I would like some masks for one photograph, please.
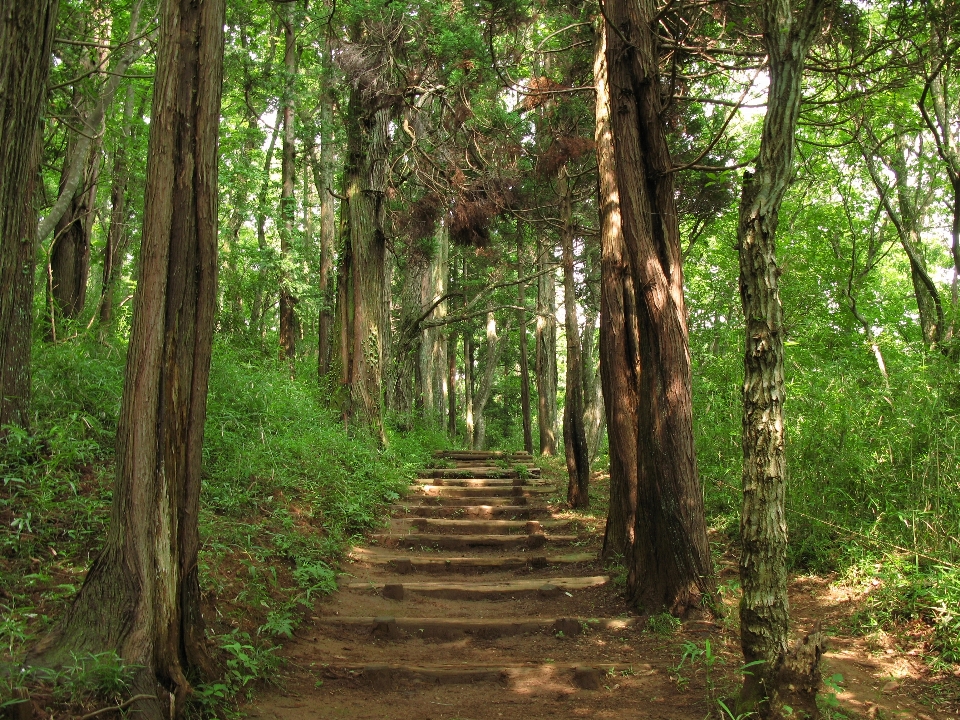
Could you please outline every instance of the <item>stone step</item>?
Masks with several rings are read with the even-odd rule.
[[[500,549],[518,548],[535,549],[550,544],[568,544],[579,540],[578,535],[548,535],[541,533],[516,535],[494,534],[449,534],[415,533],[403,534],[380,533],[371,535],[371,539],[383,547],[431,547],[450,550],[474,547],[486,547]]]
[[[477,618],[459,618],[363,617],[329,616],[320,619],[318,624],[338,628],[346,628],[375,637],[396,640],[411,638],[424,638],[444,640],[458,640],[466,636],[487,639],[510,636],[541,633],[562,634],[568,638],[590,632],[607,630],[621,631],[638,625],[638,618],[584,618],[572,617],[552,618],[548,617],[506,618],[491,619]]]
[[[521,531],[531,534],[539,533],[546,529],[556,530],[579,524],[576,520],[565,519],[561,520],[499,520],[463,519],[406,518],[393,520],[394,530],[402,533],[407,526],[422,530],[445,530],[451,533],[462,532],[466,533],[503,534]]]
[[[550,516],[550,509],[539,506],[517,505],[465,505],[461,504],[429,505],[405,505],[395,504],[390,507],[391,514],[398,517],[408,516],[442,518],[480,518],[484,519],[501,518],[509,518],[524,520],[532,518]]]
[[[330,664],[323,668],[324,678],[332,680],[345,679],[384,691],[406,689],[422,684],[428,686],[485,682],[505,684],[509,686],[520,685],[564,683],[583,690],[601,690],[605,685],[614,682],[614,677],[619,673],[650,675],[658,672],[649,665],[601,663],[584,664],[570,663],[529,663],[525,664],[454,665],[450,664],[411,665],[393,664]]]
[[[422,573],[475,573],[489,571],[500,571],[522,569],[541,569],[553,565],[563,565],[588,563],[596,560],[596,553],[544,554],[526,553],[522,555],[469,557],[448,556],[428,557],[417,557],[379,552],[364,548],[354,548],[349,555],[352,559],[374,565],[385,567],[399,574]]]
[[[422,478],[474,478],[497,479],[509,479],[520,478],[521,474],[515,470],[493,467],[474,467],[427,469],[417,471],[417,477]],[[528,477],[540,477],[540,468],[531,468],[522,474]]]
[[[499,488],[450,487],[431,484],[416,487],[420,494],[426,496],[466,498],[511,497],[544,497],[555,492],[555,487],[551,486],[535,487],[514,486]]]
[[[438,478],[434,477],[428,478],[421,477],[413,481],[413,486],[423,486],[427,485],[449,487],[509,488],[518,487],[555,487],[555,485],[544,481],[516,478]]]
[[[377,590],[384,597],[395,600],[402,600],[409,595],[421,595],[450,600],[493,600],[511,598],[521,595],[538,595],[543,598],[561,598],[575,591],[602,586],[610,582],[610,576],[567,577],[488,583],[413,582],[407,583],[382,583],[358,582],[346,584],[344,587],[351,590]]]

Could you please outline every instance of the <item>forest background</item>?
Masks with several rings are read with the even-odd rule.
[[[219,281],[203,461],[200,581],[211,630],[228,669],[222,681],[198,686],[199,706],[216,708],[272,671],[276,638],[289,636],[313,598],[336,587],[336,562],[350,537],[373,526],[433,449],[453,444],[574,456],[576,473],[606,469],[608,457],[600,367],[601,227],[594,90],[600,7],[577,3],[249,2],[226,6],[223,98],[219,132]],[[782,201],[777,243],[785,348],[788,555],[790,571],[836,575],[872,589],[866,611],[854,620],[865,632],[911,626],[936,667],[960,662],[960,373],[958,280],[960,217],[960,8],[947,0],[828,5],[805,66],[792,181]],[[0,447],[0,645],[5,663],[19,664],[72,598],[107,532],[124,367],[140,258],[159,10],[153,0],[60,0],[44,99],[34,202],[36,241],[26,262],[4,250],[4,269],[31,268],[30,298],[12,298],[4,286],[3,313],[26,307],[26,341],[4,336],[4,440]],[[741,181],[758,156],[768,83],[767,59],[750,3],[675,2],[658,9],[664,126],[675,166],[692,373],[696,454],[709,523],[724,546],[739,540],[744,326],[738,283],[738,205]],[[87,693],[121,692],[129,678],[116,656],[77,657],[51,692],[61,702]],[[12,365],[27,369],[27,394],[10,393]],[[5,700],[26,680],[4,675]],[[357,232],[378,241],[364,249]]]

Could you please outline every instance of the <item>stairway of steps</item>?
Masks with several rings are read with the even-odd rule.
[[[597,561],[601,532],[549,500],[559,495],[558,488],[544,480],[529,453],[447,452],[435,455],[433,466],[420,472],[408,495],[392,507],[388,526],[351,550],[338,592],[326,600],[286,653],[303,683],[263,699],[251,716],[289,719],[338,717],[365,718],[491,718],[565,716],[564,706],[573,715],[604,717],[648,717],[645,711],[625,712],[622,703],[657,697],[659,687],[669,683],[665,669],[647,661],[637,649],[643,642],[636,618],[624,613],[625,606]]]

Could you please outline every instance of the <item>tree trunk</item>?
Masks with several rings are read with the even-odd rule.
[[[494,383],[494,376],[503,345],[501,337],[498,333],[494,312],[488,312],[486,326],[486,345],[484,357],[484,371],[473,399],[473,416],[475,424],[474,442],[470,449],[484,450],[486,445],[486,428],[485,407],[492,394]],[[509,322],[504,329],[503,336],[507,336],[509,328]]]
[[[624,441],[619,424],[635,419],[637,444],[637,487],[636,532],[628,580],[628,596],[642,611],[683,613],[702,604],[703,595],[713,593],[714,582],[693,440],[690,361],[679,235],[672,168],[661,111],[661,89],[654,0],[613,0],[607,3],[607,16],[617,31],[607,28],[609,85],[617,91],[611,98],[611,120],[627,273],[616,281],[620,293],[634,292],[632,313],[636,315],[637,336],[626,340],[627,348],[639,347],[638,406],[626,407],[624,396],[606,395],[610,416],[611,455],[614,444]],[[623,355],[608,355],[615,347],[607,343],[601,362],[612,364],[610,372],[627,375],[635,370]],[[630,322],[612,332],[633,330]],[[631,482],[631,474],[611,482]],[[628,274],[632,281],[629,288],[623,282]]]
[[[58,316],[69,319],[77,319],[84,310],[90,263],[91,242],[101,167],[101,151],[103,142],[104,116],[100,112],[98,125],[94,130],[95,138],[83,137],[80,132],[72,131],[67,146],[66,159],[77,153],[78,146],[85,147],[86,158],[82,165],[79,185],[69,201],[61,218],[56,222],[53,242],[50,251],[49,285],[50,339],[56,340]],[[93,26],[89,29],[95,42],[102,43],[90,56],[86,56],[82,64],[84,70],[96,74],[95,69],[105,66],[109,57],[108,48],[110,29],[110,17],[100,8],[94,7],[87,22]],[[65,189],[71,182],[71,163],[65,162],[61,171],[60,194],[64,194]],[[85,118],[94,114],[99,98],[86,100],[87,109],[75,122],[82,127]],[[80,101],[75,90],[74,102]]]
[[[568,486],[567,501],[572,508],[585,508],[589,506],[589,482],[590,468],[584,421],[583,369],[579,331],[574,271],[572,196],[566,165],[560,168],[558,182],[561,208],[560,212],[564,295],[566,349],[566,385],[563,418],[565,457],[568,474]]]
[[[421,330],[419,374],[421,382],[424,417],[432,424],[440,426],[447,404],[447,373],[446,344],[441,326],[429,326]],[[448,282],[449,244],[449,230],[446,224],[439,224],[436,233],[435,249],[421,281],[420,310],[421,322],[430,318],[441,319],[447,315],[447,302],[435,302],[446,294]],[[432,306],[432,311],[424,316]]]
[[[26,4],[15,0],[1,0],[0,5],[0,134],[4,141],[0,144],[0,426],[13,425],[25,428],[29,425],[31,390],[31,363],[34,267],[36,253],[34,195],[38,180],[40,156],[40,121],[44,107],[53,36],[58,14],[58,0],[35,0]]]
[[[596,93],[596,120],[595,137],[599,177],[601,242],[600,372],[609,439],[610,497],[602,554],[604,560],[621,562],[632,574],[637,498],[637,415],[640,368],[635,293],[623,236],[610,115],[610,102],[606,55],[606,26],[603,22],[599,35],[594,66]]]
[[[75,319],[82,314],[85,304],[90,262],[91,241],[101,163],[100,151],[101,143],[99,139],[89,145],[87,162],[83,171],[81,187],[71,200],[64,214],[56,225],[54,239],[50,252],[49,290],[52,301],[51,310],[64,318]],[[51,316],[50,338],[56,340],[56,317]],[[68,177],[69,167],[64,167],[60,186],[62,191]]]
[[[384,443],[382,377],[388,317],[384,303],[386,268],[385,200],[388,164],[390,109],[377,106],[376,97],[364,89],[355,87],[351,90],[347,118],[348,156],[345,169],[346,211],[347,215],[346,249],[341,259],[342,283],[338,304],[337,335],[342,414],[347,423],[359,422],[365,425]]]
[[[153,720],[181,716],[191,688],[187,673],[210,674],[200,603],[197,563],[199,544],[198,518],[204,421],[216,299],[217,251],[217,147],[223,55],[224,0],[165,0],[162,4],[150,138],[140,269],[117,439],[117,473],[109,532],[80,592],[62,620],[31,654],[30,663],[53,668],[71,660],[71,653],[116,651],[128,666],[140,666],[130,692],[155,696],[135,703],[137,716]]]
[[[320,218],[320,271],[319,290],[321,303],[318,321],[318,373],[321,378],[329,374],[331,358],[331,335],[333,324],[333,312],[335,300],[333,280],[333,260],[335,236],[335,199],[330,192],[333,188],[334,164],[334,151],[331,127],[333,123],[333,90],[329,86],[324,88],[321,98],[320,114],[321,132],[321,141],[319,171],[319,179],[316,184],[321,203]],[[328,48],[325,58],[330,57]]]
[[[536,348],[535,363],[536,383],[538,395],[538,424],[540,439],[540,454],[554,456],[557,450],[556,428],[557,422],[557,386],[556,295],[556,279],[552,268],[554,264],[553,248],[543,242],[538,235],[537,250],[538,289],[537,300],[537,322],[535,332],[535,344]]]
[[[101,339],[106,337],[112,325],[117,280],[122,270],[124,256],[130,237],[127,225],[128,220],[127,193],[130,172],[127,156],[127,144],[131,138],[135,97],[132,83],[128,88],[124,102],[122,131],[114,150],[112,178],[110,224],[107,232],[103,255],[103,269],[101,295],[98,314],[99,332]]]
[[[429,274],[430,259],[414,247],[408,255],[404,268],[398,303],[399,307],[398,335],[395,354],[391,359],[387,385],[390,397],[389,407],[404,419],[412,419],[415,407],[423,408],[424,386],[422,359],[422,344],[424,340],[420,318],[423,311],[423,291],[425,283],[425,276]]]
[[[533,454],[532,425],[532,419],[530,399],[530,383],[527,338],[527,317],[525,295],[525,284],[522,280],[524,271],[523,227],[518,219],[517,226],[517,258],[518,292],[518,331],[520,354],[521,410],[522,416],[524,448],[526,452]]]
[[[819,677],[819,652],[814,652],[812,667],[807,667],[808,682],[783,682],[781,675],[787,656],[788,611],[786,562],[787,536],[784,501],[785,492],[783,326],[775,248],[779,208],[793,172],[795,133],[802,95],[802,75],[805,56],[819,29],[824,0],[812,0],[795,20],[789,1],[766,0],[758,9],[764,43],[769,56],[770,82],[756,173],[745,173],[739,212],[738,237],[740,264],[740,289],[745,321],[745,344],[743,398],[743,495],[740,572],[743,593],[740,605],[741,641],[746,663],[757,663],[745,677],[736,713],[758,710],[767,717],[782,717],[784,702],[803,714],[817,715],[815,698]],[[806,697],[812,682],[813,698]]]
[[[592,464],[597,457],[601,440],[606,428],[599,363],[595,360],[596,334],[597,322],[599,318],[599,308],[591,308],[586,313],[586,321],[581,342],[584,379],[584,421],[589,460]],[[601,294],[598,286],[596,295]]]
[[[282,108],[283,131],[280,211],[281,219],[280,246],[281,264],[279,300],[279,337],[282,355],[289,365],[291,374],[296,353],[296,334],[295,299],[290,290],[286,267],[291,255],[294,231],[295,205],[294,189],[296,176],[295,159],[295,91],[297,67],[297,55],[295,31],[297,20],[296,3],[287,3],[286,15],[283,20],[285,81]]]
[[[472,332],[466,328],[463,333],[464,357],[464,395],[466,439],[466,446],[470,451],[475,449],[474,397],[473,391],[474,385],[474,346]]]
[[[451,330],[447,337],[447,357],[448,369],[447,382],[448,388],[447,431],[450,438],[455,438],[457,433],[457,424],[456,420],[457,414],[456,388],[457,372],[457,334]]]
[[[98,143],[103,130],[104,119],[122,79],[133,63],[143,55],[150,43],[136,39],[144,32],[139,23],[139,13],[144,0],[135,0],[130,12],[130,22],[124,44],[126,48],[116,64],[110,67],[108,77],[99,95],[82,119],[83,134],[78,134],[76,141],[64,161],[63,182],[57,199],[44,218],[37,225],[37,240],[42,243],[59,223],[71,204],[81,185],[94,143]]]

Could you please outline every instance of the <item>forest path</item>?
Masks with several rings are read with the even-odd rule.
[[[360,719],[395,720],[484,720],[587,717],[702,720],[718,707],[715,699],[736,691],[741,657],[736,631],[735,593],[728,593],[726,618],[716,621],[690,620],[677,627],[666,621],[651,626],[628,614],[619,589],[597,561],[603,522],[564,510],[563,489],[542,481],[528,454],[445,453],[420,475],[407,498],[393,508],[390,526],[351,551],[338,592],[325,599],[282,652],[287,662],[276,687],[266,691],[244,710],[248,717],[272,720]],[[791,606],[797,633],[820,621],[832,637],[823,667],[826,677],[842,675],[837,718],[960,720],[960,680],[947,673],[933,676],[919,654],[882,633],[858,638],[845,629],[866,596],[813,576],[791,581]],[[730,587],[737,577],[736,562],[728,553],[718,567],[720,584]]]
[[[529,454],[453,453],[439,455],[432,469],[425,469],[405,500],[394,507],[388,531],[369,537],[369,546],[353,548],[340,589],[318,608],[318,613],[285,650],[289,676],[282,688],[260,697],[250,717],[290,720],[337,718],[499,720],[505,718],[587,717],[606,718],[703,718],[707,707],[698,693],[681,693],[669,674],[678,657],[652,648],[663,640],[637,627],[637,618],[626,615],[616,587],[597,561],[602,528],[563,510],[557,496],[563,489],[543,481]],[[698,636],[708,629],[693,623],[689,630]]]

